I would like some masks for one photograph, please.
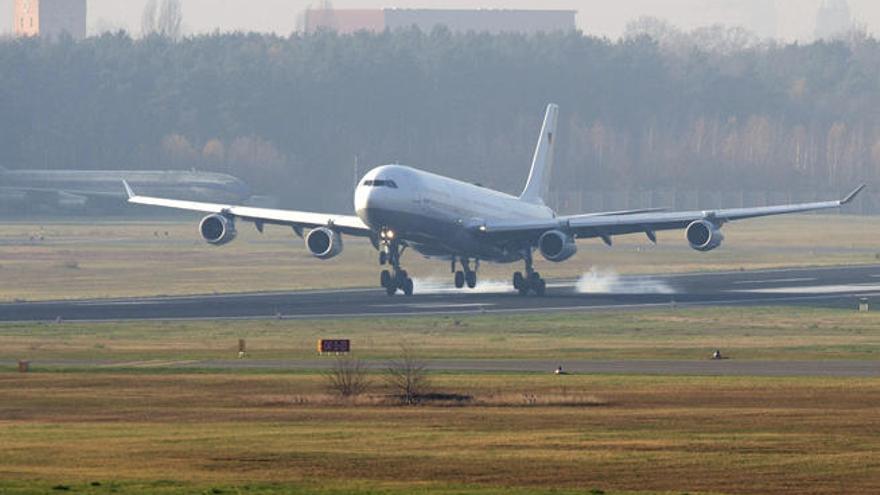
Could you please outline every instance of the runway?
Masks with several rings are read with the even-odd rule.
[[[587,275],[577,280],[550,281],[547,298],[521,297],[515,293],[508,282],[483,281],[476,291],[453,289],[450,281],[416,280],[416,295],[410,298],[400,296],[388,297],[381,289],[358,289],[119,299],[12,303],[0,304],[0,321],[105,321],[128,320],[237,319],[313,319],[351,317],[381,317],[431,315],[523,313],[604,310],[631,310],[664,306],[755,305],[803,305],[856,308],[860,297],[880,297],[880,264],[862,266],[646,276]]]
[[[550,373],[562,364],[566,373],[572,375],[585,374],[695,376],[823,377],[880,377],[880,362],[867,360],[793,361],[699,360],[557,360],[436,359],[423,361],[428,370],[439,372],[490,373]],[[61,359],[35,360],[30,363],[32,371],[45,370],[174,370],[183,372],[204,371],[321,371],[330,369],[336,361],[331,355],[323,359],[277,360],[248,359],[240,360],[188,360],[106,361]],[[364,362],[370,369],[381,370],[387,368],[387,362],[378,360]],[[14,368],[17,362],[0,360],[0,367]]]

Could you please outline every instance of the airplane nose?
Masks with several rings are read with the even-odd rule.
[[[374,225],[376,222],[376,214],[378,199],[377,188],[359,185],[355,192],[355,211],[357,215],[364,223],[373,228],[380,228],[382,225]]]

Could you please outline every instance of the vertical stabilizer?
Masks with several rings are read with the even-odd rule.
[[[547,108],[541,132],[532,163],[528,181],[520,199],[527,202],[538,204],[544,204],[544,198],[549,182],[550,171],[553,162],[559,106],[550,103]]]

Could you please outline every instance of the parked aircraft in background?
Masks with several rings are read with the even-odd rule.
[[[121,180],[126,180],[140,190],[153,195],[177,197],[187,197],[198,200],[237,203],[245,202],[250,196],[249,187],[243,182],[231,175],[193,171],[49,170],[9,170],[0,168],[0,205],[10,208],[37,210],[55,210],[68,212],[72,210],[91,210],[105,213],[109,210],[121,210],[126,203],[126,196],[119,186]]]
[[[534,268],[533,255],[536,250],[550,262],[564,262],[577,252],[576,239],[599,238],[610,245],[614,236],[643,232],[653,243],[659,230],[684,229],[685,238],[693,249],[704,252],[719,248],[724,238],[720,229],[726,222],[750,218],[834,208],[850,203],[865,186],[860,186],[843,200],[765,207],[679,212],[640,210],[595,213],[567,216],[558,215],[543,201],[552,162],[559,107],[551,104],[547,109],[525,190],[518,197],[401,165],[384,165],[369,171],[356,188],[354,197],[355,215],[340,215],[236,206],[140,196],[126,183],[125,187],[131,203],[164,207],[208,213],[198,226],[202,237],[212,245],[224,245],[236,237],[236,220],[253,222],[261,233],[266,223],[289,226],[304,239],[307,249],[318,259],[331,259],[343,251],[343,234],[369,238],[377,249],[379,264],[389,266],[381,272],[380,282],[390,296],[400,292],[412,296],[414,283],[401,265],[401,256],[408,247],[428,257],[450,261],[456,287],[476,287],[480,261],[502,263],[524,262],[525,271],[513,274],[513,284],[520,294],[544,295],[547,283]]]

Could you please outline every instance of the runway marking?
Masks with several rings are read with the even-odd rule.
[[[814,277],[810,277],[806,278],[792,278],[782,279],[760,280],[736,281],[732,282],[733,285],[762,284],[783,283],[789,283],[806,282],[817,281],[818,279]]]
[[[116,367],[139,368],[152,368],[167,367],[192,365],[197,363],[200,361],[192,360],[184,361],[162,360],[153,360],[149,361],[138,361],[130,362],[108,363],[101,366],[104,367]]]
[[[398,308],[427,309],[458,308],[483,308],[496,306],[496,304],[486,303],[411,303],[407,304],[387,304],[371,305],[371,307],[378,308],[385,308],[389,307]]]
[[[873,292],[880,291],[880,285],[866,284],[853,284],[849,285],[838,285],[818,286],[796,287],[785,287],[747,290],[736,290],[730,292],[746,293],[769,294],[835,294],[850,293]]]

